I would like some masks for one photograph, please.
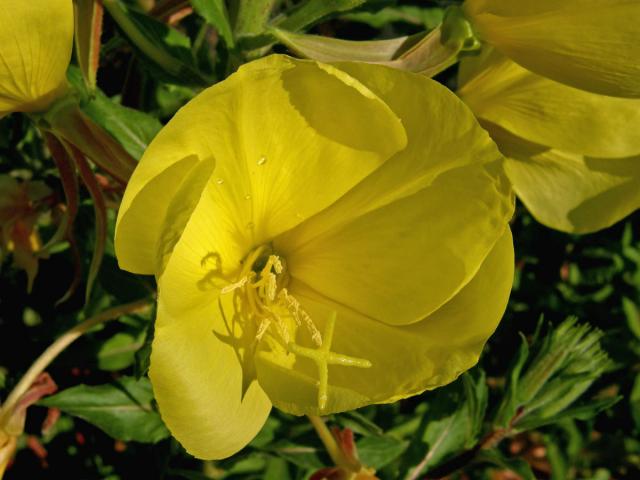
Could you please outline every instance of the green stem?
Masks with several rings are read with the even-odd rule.
[[[37,378],[61,352],[78,338],[94,327],[102,323],[118,318],[124,314],[128,314],[146,309],[150,305],[149,300],[146,299],[133,302],[108,309],[88,319],[72,328],[57,339],[37,358],[8,396],[0,411],[0,425],[4,424],[6,417],[10,416],[14,408],[21,398],[28,390]]]

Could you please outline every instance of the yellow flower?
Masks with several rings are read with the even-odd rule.
[[[562,231],[583,233],[595,231],[609,226],[640,207],[640,100],[611,97],[579,90],[534,74],[489,48],[479,56],[465,58],[460,65],[459,95],[471,108],[494,139],[505,156],[505,170],[517,194],[532,213],[542,223]]]
[[[60,96],[66,88],[66,71],[71,58],[73,39],[73,0],[4,0],[0,6],[0,95],[0,117],[12,112],[35,112],[45,110],[53,100]]]
[[[463,6],[464,11],[481,41],[486,42],[522,66],[538,74],[575,87],[600,94],[625,97],[640,97],[640,29],[637,22],[640,17],[640,3],[636,0],[466,0]]]
[[[156,275],[160,289],[150,374],[161,415],[176,438],[196,457],[219,458],[231,455],[248,443],[263,425],[272,405],[292,414],[327,414],[375,403],[391,402],[450,382],[477,362],[480,351],[503,313],[512,281],[513,251],[508,222],[514,206],[508,182],[499,174],[499,152],[464,104],[442,86],[419,75],[367,64],[330,65],[273,55],[246,65],[225,81],[206,90],[184,107],[153,141],[133,175],[124,196],[116,228],[116,253],[122,269]]]

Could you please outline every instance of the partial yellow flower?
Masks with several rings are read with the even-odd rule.
[[[0,95],[0,117],[12,112],[36,112],[45,110],[51,102],[61,95],[66,88],[66,72],[71,57],[73,41],[73,0],[4,0],[0,6]]]
[[[624,97],[640,97],[640,28],[637,23],[640,16],[640,2],[632,0],[466,0],[463,9],[480,40],[491,45],[520,65],[538,74],[574,87],[601,94]]]
[[[273,55],[251,63],[221,83],[206,90],[184,107],[153,141],[130,180],[118,217],[115,244],[120,267],[135,273],[155,274],[160,288],[150,375],[162,417],[176,438],[194,455],[205,459],[227,457],[245,446],[262,427],[272,405],[292,414],[328,414],[375,403],[391,402],[450,382],[477,362],[481,349],[503,314],[512,282],[513,250],[508,223],[514,206],[508,181],[500,174],[498,150],[465,105],[444,87],[422,76],[375,65],[343,63],[334,66]]]
[[[479,56],[462,59],[459,77],[459,95],[471,108],[494,139],[505,156],[505,169],[519,197],[541,223],[563,231],[585,233],[608,227],[640,207],[640,100],[619,98],[595,94],[564,85],[526,70],[489,47]]]

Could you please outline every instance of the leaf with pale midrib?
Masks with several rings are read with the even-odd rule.
[[[98,427],[114,438],[125,441],[136,441],[146,443],[154,443],[170,435],[152,404],[153,395],[149,379],[143,378],[137,381],[132,377],[123,377],[110,384],[96,386],[80,385],[68,389],[42,400],[39,405],[58,408],[67,414],[78,417]]]

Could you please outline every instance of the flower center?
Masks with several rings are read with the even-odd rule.
[[[307,358],[316,364],[319,373],[318,390],[318,404],[321,410],[325,409],[328,398],[328,365],[337,365],[368,368],[372,365],[368,360],[340,354],[331,351],[337,313],[333,311],[326,324],[324,335],[320,333],[314,322],[295,297],[289,293],[286,287],[289,278],[284,261],[266,246],[261,246],[252,251],[246,258],[237,281],[221,288],[221,294],[234,293],[234,302],[239,309],[240,315],[251,322],[255,327],[255,338],[258,343],[267,332],[275,328],[275,332],[271,331],[287,351],[297,356]],[[310,348],[299,345],[295,340],[296,327],[306,327],[316,348]]]
[[[297,326],[304,325],[308,330],[314,343],[318,346],[322,346],[322,336],[310,317],[300,304],[287,290],[288,276],[282,260],[277,255],[270,253],[266,246],[260,246],[248,255],[237,281],[221,289],[221,294],[235,292],[239,299],[243,316],[253,321],[257,328],[256,339],[261,340],[269,328],[273,325],[285,346],[290,345],[292,337],[289,319],[293,319]]]

